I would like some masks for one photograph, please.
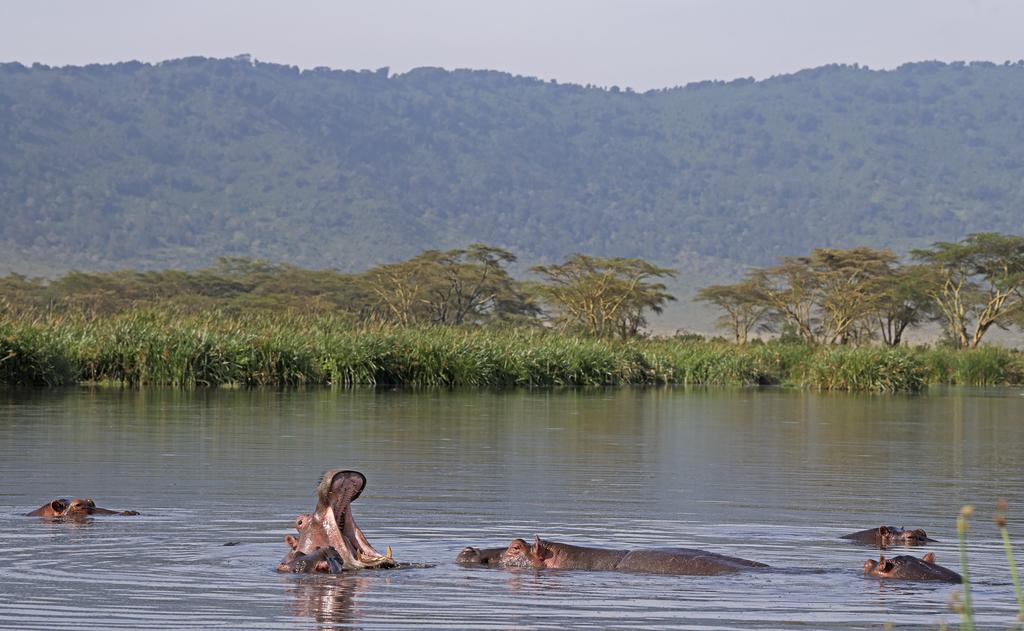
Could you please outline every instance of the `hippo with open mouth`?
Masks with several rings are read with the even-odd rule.
[[[65,498],[53,499],[48,503],[26,514],[28,516],[37,516],[52,519],[82,519],[94,515],[110,515],[133,516],[140,515],[135,511],[119,511],[97,507],[93,499]]]
[[[926,532],[922,529],[906,529],[883,525],[877,528],[859,531],[841,536],[840,538],[852,540],[863,544],[875,546],[883,549],[889,547],[898,545],[909,546],[916,546],[937,541],[928,537]]]
[[[718,575],[756,568],[767,568],[766,564],[696,549],[678,548],[623,550],[576,546],[541,540],[538,535],[532,546],[522,539],[513,540],[501,557],[501,567],[514,567],[635,572],[684,575]]]
[[[332,573],[342,570],[396,567],[389,546],[384,556],[375,550],[356,523],[351,513],[350,503],[359,497],[366,485],[365,475],[355,471],[335,469],[324,472],[317,490],[317,505],[314,513],[301,515],[296,518],[297,537],[290,535],[285,540],[291,549],[276,569],[283,572],[301,572],[328,571]],[[333,549],[333,555],[325,549]]]
[[[928,553],[920,559],[907,555],[902,555],[889,559],[882,555],[877,562],[871,559],[864,562],[864,571],[865,575],[886,579],[893,579],[923,581],[940,581],[958,583],[962,582],[961,575],[935,563],[935,553]]]

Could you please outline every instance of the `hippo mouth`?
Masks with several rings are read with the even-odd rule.
[[[366,478],[359,472],[345,470],[334,472],[331,476],[325,475],[319,491],[321,505],[326,505],[321,521],[328,541],[342,559],[345,567],[362,568],[395,567],[391,549],[388,545],[385,554],[381,554],[370,544],[354,519],[351,509],[351,502],[358,498],[366,484]]]

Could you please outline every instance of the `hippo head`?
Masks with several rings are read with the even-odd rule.
[[[366,477],[359,472],[344,470],[329,470],[322,477],[317,490],[317,507],[313,514],[298,515],[295,524],[300,536],[293,543],[288,541],[293,553],[312,555],[319,548],[334,548],[345,568],[394,567],[395,563],[391,556],[390,546],[384,556],[378,553],[367,540],[352,516],[350,503],[359,497],[365,487]]]
[[[523,539],[517,538],[511,542],[501,557],[501,565],[504,567],[534,567],[530,554],[531,550],[530,545]]]
[[[495,566],[501,564],[501,557],[508,548],[485,548],[483,549],[470,546],[460,551],[455,560],[456,564],[469,565]]]
[[[931,542],[935,542],[935,540],[928,537],[924,529],[914,529],[910,530],[906,529],[887,526],[881,526],[878,530],[880,543],[883,547],[895,545],[905,545],[909,546],[922,545]]]
[[[337,574],[343,570],[343,561],[340,556],[332,547],[320,547],[308,554],[293,550],[278,566],[277,570],[281,572],[302,573],[318,573]]]
[[[551,556],[551,551],[548,545],[536,535],[532,546],[522,539],[514,539],[502,555],[500,565],[507,568],[520,567],[538,568],[544,566],[545,560]]]
[[[72,500],[64,498],[59,498],[51,501],[48,506],[45,506],[39,510],[45,512],[47,516],[57,517],[66,515]],[[75,500],[76,502],[80,502],[82,500]],[[48,508],[48,512],[45,510]]]
[[[306,528],[313,518],[312,514],[307,513],[298,515],[295,520],[295,527],[297,531],[301,532]]]
[[[936,564],[934,553],[928,553],[920,559],[910,556],[903,555],[890,559],[880,556],[879,561],[869,560],[865,562],[863,568],[866,575],[887,579],[917,580],[932,581],[961,582],[963,577],[953,571]]]
[[[928,537],[927,533],[922,529],[915,529],[911,530],[903,530],[900,537],[902,542],[907,545],[923,545],[929,542],[934,542],[935,540]]]
[[[96,513],[98,510],[95,503],[92,499],[83,499],[75,498],[71,499],[63,498],[57,498],[28,514],[32,515],[53,518],[57,518],[80,519]]]
[[[469,546],[460,551],[455,560],[456,563],[461,564],[474,564],[483,563],[483,557],[480,550],[477,548]]]
[[[71,500],[64,514],[66,516],[82,516],[95,514],[97,510],[94,500],[90,499],[78,499],[76,498]]]
[[[865,561],[863,568],[864,574],[879,577],[891,577],[896,568],[896,564],[890,559],[886,559],[885,555],[881,555],[878,561],[871,559]]]
[[[98,507],[92,499],[64,498],[55,499],[33,511],[26,514],[30,516],[35,516],[58,519],[81,520],[93,515],[121,515],[125,516],[140,515],[135,511],[117,511]]]

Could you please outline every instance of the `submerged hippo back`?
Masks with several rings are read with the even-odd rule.
[[[619,564],[628,553],[626,550],[608,549],[553,543],[547,543],[553,552],[552,563],[548,567],[564,569],[593,570],[617,570]]]
[[[648,572],[652,573],[686,575],[715,575],[735,572],[747,569],[769,567],[765,564],[736,557],[722,555],[697,549],[673,548],[669,549],[632,550],[627,553],[615,568],[622,571]]]

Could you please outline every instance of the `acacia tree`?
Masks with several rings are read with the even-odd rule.
[[[895,273],[896,257],[891,252],[862,247],[848,249],[815,249],[808,257],[784,257],[777,266],[750,270],[744,282],[730,286],[710,286],[699,293],[697,298],[712,302],[727,312],[724,321],[732,327],[738,340],[746,337],[739,329],[743,324],[736,318],[757,316],[750,326],[764,322],[764,326],[787,327],[806,342],[841,344],[856,340],[867,339],[871,336],[869,324],[872,314],[881,307],[884,281]]]
[[[880,277],[875,286],[875,304],[871,317],[885,344],[895,347],[901,344],[903,334],[907,328],[918,325],[928,314],[933,303],[925,290],[924,281],[927,272],[919,266],[904,266],[893,269],[890,274]]]
[[[365,287],[374,298],[373,317],[382,321],[405,326],[422,323],[454,325],[477,324],[493,319],[534,317],[538,311],[531,298],[508,273],[504,266],[516,260],[514,254],[499,248],[476,244],[467,248],[444,251],[428,250],[406,261],[378,266],[367,271],[362,278]]]
[[[857,330],[867,330],[867,326],[862,326],[878,305],[880,297],[880,281],[892,274],[897,258],[890,252],[863,247],[843,250],[819,248],[813,251],[809,260],[809,265],[815,278],[815,301],[821,315],[821,340],[830,343],[846,344]]]
[[[369,318],[383,322],[405,326],[424,319],[422,313],[421,287],[428,276],[427,262],[421,259],[422,255],[407,261],[376,266],[365,272],[360,279],[373,299],[371,304]]]
[[[817,279],[810,268],[810,260],[806,257],[784,257],[778,266],[750,270],[747,275],[747,284],[762,303],[768,307],[775,319],[791,326],[795,333],[808,342],[818,342],[816,304]]]
[[[1005,328],[1024,311],[1024,237],[991,233],[974,233],[957,243],[937,242],[931,248],[912,250],[912,256],[924,263],[929,274],[924,286],[926,292],[933,301],[950,337],[959,348],[976,348],[991,326]]]
[[[641,259],[631,258],[602,258],[576,254],[560,264],[535,266],[531,270],[545,279],[535,285],[535,290],[555,312],[555,322],[564,329],[575,329],[594,336],[607,337],[615,336],[626,337],[636,336],[646,324],[646,312],[661,313],[666,302],[675,299],[661,282],[652,282],[652,279],[676,276],[675,270],[656,266]]]
[[[756,284],[748,280],[732,285],[712,285],[700,289],[695,300],[712,304],[726,313],[717,319],[718,326],[731,331],[735,342],[739,344],[745,344],[754,328],[763,323],[770,309],[759,292]]]
[[[453,324],[478,323],[490,317],[507,318],[518,316],[531,317],[539,311],[522,287],[510,277],[504,266],[517,260],[508,250],[481,244],[474,244],[466,248],[437,253],[433,252],[424,253],[436,261],[435,281],[427,286],[428,302],[433,322],[441,324]]]

